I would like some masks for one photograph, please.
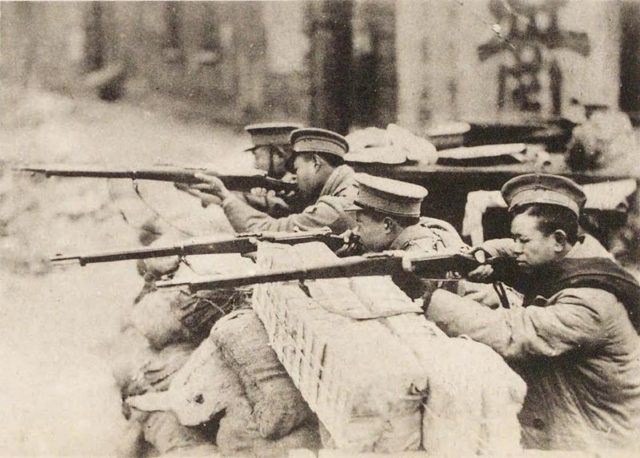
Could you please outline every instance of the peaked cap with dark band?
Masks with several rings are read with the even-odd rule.
[[[329,154],[343,158],[348,151],[349,148],[347,140],[341,135],[328,130],[316,128],[303,128],[292,131],[290,137],[290,142],[295,153],[322,153]]]
[[[374,176],[362,173],[357,173],[355,177],[358,187],[358,193],[353,205],[346,209],[349,211],[355,211],[363,209],[370,209],[382,213],[394,216],[409,217],[420,217],[422,202],[428,193],[427,189],[421,186],[396,180]]]
[[[245,151],[251,151],[260,146],[279,145],[289,145],[289,139],[291,132],[301,127],[301,125],[288,122],[272,122],[268,123],[264,123],[247,125],[244,130],[250,134],[253,145],[252,147],[246,149]]]
[[[559,175],[543,174],[526,174],[511,179],[504,184],[501,191],[503,197],[507,204],[510,211],[519,206],[533,203],[559,205],[568,208],[578,216],[586,201],[586,195],[580,186],[570,179]]]

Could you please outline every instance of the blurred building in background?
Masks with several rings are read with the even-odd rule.
[[[92,90],[104,99],[163,96],[200,107],[216,119],[236,123],[287,118],[344,132],[351,126],[383,126],[394,121],[419,133],[430,121],[511,116],[537,117],[563,114],[575,99],[583,104],[606,105],[632,112],[640,112],[640,2],[581,0],[404,0],[332,1],[322,0],[311,2],[0,2],[0,75],[4,81],[19,86],[37,86],[63,91]]]

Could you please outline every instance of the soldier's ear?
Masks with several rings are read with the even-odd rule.
[[[386,217],[383,219],[383,223],[385,232],[391,232],[393,229],[395,225],[395,221],[391,218],[390,217]]]
[[[566,232],[560,229],[556,229],[552,235],[556,244],[555,251],[562,251],[564,248],[568,240]]]

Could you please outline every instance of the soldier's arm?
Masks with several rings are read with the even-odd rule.
[[[279,231],[312,230],[324,227],[329,227],[336,233],[341,233],[349,228],[345,221],[345,216],[339,205],[329,199],[321,198],[313,205],[306,208],[303,212],[294,214],[281,218],[274,218],[265,213],[256,210],[233,196],[229,196],[222,202],[222,207],[230,223],[237,232],[266,231]]]
[[[587,288],[565,290],[559,294],[556,304],[542,307],[536,306],[490,309],[470,299],[457,296],[443,290],[435,290],[426,308],[426,317],[437,324],[449,336],[465,335],[476,341],[486,344],[507,359],[522,359],[532,356],[555,357],[574,349],[594,347],[605,342],[607,338],[606,310],[614,308],[615,297],[605,291]]]
[[[479,247],[487,252],[490,256],[495,257],[514,257],[514,251],[515,243],[513,239],[507,238],[502,239],[496,239],[488,240],[482,243]]]

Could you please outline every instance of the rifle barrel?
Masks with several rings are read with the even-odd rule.
[[[396,272],[402,270],[402,257],[386,255],[373,257],[363,256],[355,256],[338,259],[334,263],[306,268],[295,268],[276,271],[264,272],[248,275],[221,275],[194,281],[160,281],[155,284],[160,288],[188,286],[192,292],[208,289],[245,286],[283,281],[320,279],[343,278],[362,276],[391,275]]]
[[[186,168],[163,166],[157,166],[145,169],[134,170],[130,169],[103,168],[88,165],[76,166],[56,166],[36,167],[27,166],[15,168],[15,170],[25,172],[40,173],[47,176],[102,178],[163,181],[190,184],[202,183],[202,181],[194,176],[199,173],[205,173],[212,174],[220,178],[229,190],[246,191],[252,188],[265,188],[280,191],[290,192],[298,188],[296,184],[269,177],[264,173],[254,172],[246,174],[218,174],[211,170],[203,168]]]
[[[255,241],[249,238],[237,238],[233,238],[216,240],[188,244],[160,247],[147,247],[122,250],[118,250],[108,251],[85,255],[75,255],[69,256],[59,255],[49,260],[54,263],[61,263],[71,261],[78,261],[81,266],[93,263],[121,261],[126,260],[143,259],[168,256],[182,256],[203,254],[246,253],[255,250]]]
[[[440,280],[457,280],[447,276],[451,272],[466,273],[481,264],[471,256],[458,253],[408,253],[393,251],[377,254],[341,258],[330,264],[305,268],[295,268],[244,275],[226,275],[216,276],[190,281],[186,280],[176,281],[162,281],[155,283],[158,288],[181,287],[187,286],[193,292],[209,289],[244,286],[285,281],[359,277],[364,276],[394,275],[399,272],[413,273],[421,278]]]
[[[54,263],[61,263],[76,261],[81,265],[103,262],[108,262],[168,256],[180,256],[210,254],[219,254],[232,253],[245,254],[256,250],[258,241],[287,244],[292,245],[317,241],[323,242],[333,250],[340,248],[344,243],[342,237],[330,233],[330,229],[326,228],[321,230],[302,232],[281,232],[247,233],[225,238],[207,239],[188,241],[181,244],[167,246],[132,248],[120,250],[113,250],[95,253],[75,255],[58,255],[49,259]]]

